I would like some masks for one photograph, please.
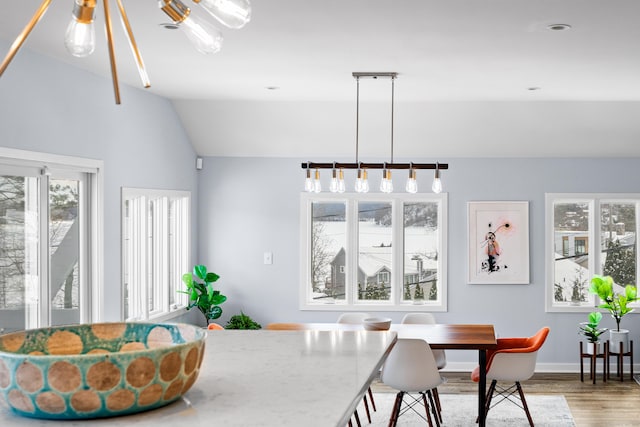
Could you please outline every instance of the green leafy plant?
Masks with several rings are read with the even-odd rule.
[[[219,290],[214,290],[212,283],[216,282],[221,277],[214,272],[207,272],[206,266],[202,265],[195,265],[192,273],[187,273],[183,274],[182,279],[188,290],[179,292],[189,295],[189,303],[186,310],[188,310],[196,306],[205,317],[207,324],[211,320],[219,318],[222,314],[222,310],[219,306],[227,300],[226,296],[221,294]]]
[[[591,280],[590,293],[597,295],[600,299],[602,303],[597,307],[608,310],[611,315],[616,321],[617,331],[620,331],[620,322],[623,316],[635,310],[627,305],[638,300],[637,291],[636,286],[628,285],[624,286],[624,293],[616,293],[613,289],[614,282],[611,276],[602,276],[596,275]]]
[[[261,329],[261,325],[256,322],[247,315],[241,312],[241,314],[232,316],[229,320],[224,329]]]
[[[607,328],[598,328],[599,324],[602,318],[602,314],[599,312],[591,312],[588,317],[588,322],[584,322],[580,323],[579,328],[579,332],[586,337],[589,342],[594,343],[599,342],[599,336],[607,330]]]

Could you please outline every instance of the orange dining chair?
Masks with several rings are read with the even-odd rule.
[[[439,417],[432,393],[437,386],[443,383],[432,351],[428,343],[421,339],[398,339],[382,367],[381,381],[385,384],[398,390],[388,425],[392,427],[397,425],[399,416],[410,410],[427,420],[429,426],[434,426],[429,411],[430,406],[435,419],[436,426],[440,426]],[[420,404],[424,406],[426,418],[413,407]],[[421,397],[414,397],[410,393],[417,393]],[[406,406],[402,408],[404,402]]]
[[[485,418],[491,408],[504,400],[508,400],[524,410],[531,427],[534,425],[520,382],[531,378],[534,373],[538,351],[544,343],[550,330],[548,327],[544,327],[531,337],[503,338],[497,338],[497,349],[487,351],[487,370],[486,379],[492,381],[486,395]],[[479,382],[479,366],[471,374],[472,381]],[[514,384],[507,388],[497,387],[497,381],[506,381]],[[491,407],[492,398],[495,393],[502,398]]]
[[[282,323],[276,322],[274,323],[270,323],[266,325],[266,329],[269,330],[278,330],[282,331],[287,330],[304,330],[305,328],[304,324],[298,323]]]
[[[208,330],[224,330],[224,327],[217,323],[213,322],[211,323],[209,323],[207,327]]]
[[[407,313],[403,318],[401,322],[403,324],[437,324],[436,319],[432,313],[422,312],[418,313]],[[445,351],[441,349],[431,349],[434,356],[439,371],[446,367],[447,363]],[[442,422],[441,409],[441,405],[437,388],[433,390],[433,393],[440,423]]]
[[[348,312],[346,313],[342,313],[338,318],[336,322],[339,324],[364,324],[364,319],[372,317],[369,313],[361,312]],[[363,397],[363,401],[368,421],[371,423],[371,417],[366,393]],[[367,391],[373,410],[377,411],[371,388],[369,387]],[[360,425],[357,411],[356,409],[355,415],[358,425]]]

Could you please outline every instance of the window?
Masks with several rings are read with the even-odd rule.
[[[186,296],[178,291],[182,288],[181,275],[189,271],[190,225],[190,192],[182,191],[137,189],[122,188],[122,212],[123,296],[123,310],[125,321],[138,320],[157,319],[168,315],[186,306],[187,300]]]
[[[636,219],[640,206],[640,195],[598,194],[546,194],[547,225],[547,274],[549,278],[547,289],[547,311],[591,311],[598,302],[588,291],[591,277],[595,274],[612,276],[617,287],[637,283],[637,269],[636,238],[638,227]]]
[[[317,310],[335,310],[338,304],[340,309],[385,310],[403,310],[421,307],[430,311],[446,311],[446,274],[444,237],[446,233],[446,194],[433,195],[385,194],[301,194],[301,281],[300,304],[302,309]]]
[[[2,148],[0,155],[0,327],[7,331],[100,320],[100,307],[93,307],[100,299],[91,295],[100,295],[101,287],[99,248],[97,242],[101,227],[97,208],[100,204],[100,170],[103,162]]]

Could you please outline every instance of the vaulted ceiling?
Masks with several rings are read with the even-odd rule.
[[[153,85],[148,91],[172,100],[199,155],[279,156],[352,156],[355,125],[356,87],[352,71],[398,71],[396,84],[395,136],[397,156],[640,156],[640,102],[640,2],[636,0],[323,0],[253,0],[252,22],[240,30],[223,29],[225,40],[221,53],[205,56],[196,52],[179,30],[168,30],[158,24],[168,21],[154,0],[123,0]],[[109,78],[108,54],[103,31],[99,31],[96,51],[90,58],[78,59],[67,54],[62,41],[74,2],[58,0],[53,3],[26,43],[24,47]],[[361,81],[361,152],[376,156],[387,156],[390,130],[390,84],[381,79]],[[0,39],[11,43],[42,1],[22,0],[5,4],[0,19]],[[139,88],[140,84],[124,33],[115,22],[116,50],[121,82]],[[206,16],[191,0],[184,0],[197,15]],[[571,28],[559,32],[549,27],[564,23]],[[103,24],[102,4],[99,0],[97,24]],[[111,0],[112,15],[116,16],[116,1]]]

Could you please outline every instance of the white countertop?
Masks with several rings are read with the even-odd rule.
[[[30,419],[15,415],[2,404],[0,408],[0,427],[45,427],[60,426],[73,427],[102,425],[111,427],[148,426],[186,426],[191,427],[240,426],[345,426],[371,381],[376,375],[396,338],[396,332],[336,331],[239,331],[209,331],[203,364],[197,381],[182,399],[162,408],[133,415],[85,421],[58,421]]]

